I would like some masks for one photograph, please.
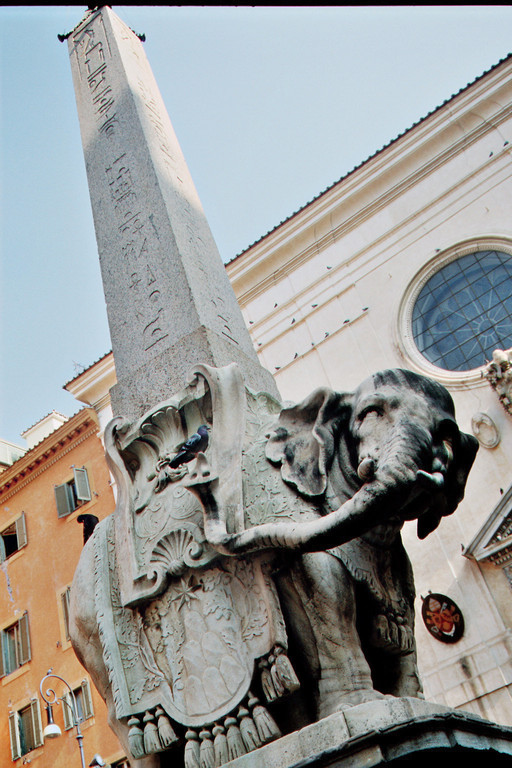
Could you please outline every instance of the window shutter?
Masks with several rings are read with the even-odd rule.
[[[2,535],[0,533],[0,562],[4,562],[6,559],[6,549],[4,540]]]
[[[20,666],[23,664],[31,660],[31,652],[29,632],[28,613],[25,613],[18,622],[19,636],[19,650],[20,656],[19,660]]]
[[[4,633],[2,630],[0,633],[0,676],[3,677],[6,673],[5,668],[6,670],[4,659],[5,654],[4,645],[5,644]]]
[[[72,701],[70,693],[66,692],[62,697],[62,704],[64,724],[64,730],[70,730],[74,724],[73,720],[72,707]]]
[[[62,604],[63,617],[64,621],[65,633],[66,640],[70,640],[69,625],[69,607],[70,595],[71,587],[68,586],[65,591],[61,596]]]
[[[18,550],[27,545],[26,521],[24,511],[21,515],[16,521],[16,532],[18,543]]]
[[[44,742],[40,708],[39,701],[38,699],[32,699],[30,705],[31,707],[32,723],[34,739],[34,747],[42,746]]]
[[[89,681],[85,678],[82,682],[83,705],[84,715],[84,719],[92,718],[94,713],[93,710],[92,700]]]
[[[74,509],[73,498],[72,491],[67,483],[59,485],[54,488],[57,507],[58,517],[63,517],[69,515]]]
[[[19,716],[17,712],[9,713],[9,727],[11,750],[11,755],[13,761],[21,757],[21,747],[19,733],[19,729],[18,724]]]
[[[91,495],[87,472],[86,468],[74,468],[74,478],[76,494],[79,501],[91,501]]]

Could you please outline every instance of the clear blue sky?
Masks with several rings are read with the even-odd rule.
[[[319,7],[231,7],[113,6],[115,12],[137,32],[146,34],[145,48],[223,258],[226,262],[363,160],[510,52],[512,45],[512,7],[502,6]],[[111,349],[67,49],[56,36],[71,30],[86,12],[85,6],[0,6],[1,106],[0,337],[0,438],[20,442],[19,434],[53,409],[72,415],[81,406],[61,387],[77,373],[77,365],[86,367]]]

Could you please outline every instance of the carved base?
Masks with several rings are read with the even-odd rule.
[[[331,765],[340,768],[352,768],[391,765],[397,768],[413,765],[417,768],[431,767],[433,758],[437,768],[452,768],[454,757],[478,756],[481,765],[492,766],[512,765],[512,728],[497,725],[474,715],[429,703],[419,699],[391,698],[369,702],[330,716],[239,758],[230,763],[230,768],[291,768],[300,764],[301,768],[326,768]]]

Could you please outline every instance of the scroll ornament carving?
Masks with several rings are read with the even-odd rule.
[[[496,392],[503,407],[508,414],[512,415],[512,349],[506,350],[500,350],[498,349],[493,352],[493,359],[487,366],[483,375],[489,382],[491,386]]]

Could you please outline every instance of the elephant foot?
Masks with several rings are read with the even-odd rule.
[[[331,714],[349,709],[360,704],[371,701],[384,699],[389,697],[373,689],[357,689],[349,691],[330,692],[327,696],[320,698],[318,715],[320,719],[326,717]]]

